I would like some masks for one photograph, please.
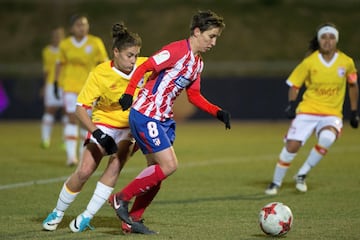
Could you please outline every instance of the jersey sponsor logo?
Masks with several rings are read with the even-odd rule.
[[[164,62],[168,60],[170,57],[170,52],[166,50],[164,50],[160,52],[153,56],[153,58],[156,64],[159,65]]]
[[[180,87],[182,88],[186,88],[189,84],[190,86],[191,81],[188,79],[182,76],[180,76],[175,80],[175,84]]]

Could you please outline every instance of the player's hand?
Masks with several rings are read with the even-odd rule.
[[[288,119],[294,119],[296,115],[296,105],[295,101],[289,101],[289,102],[285,109],[285,112]]]
[[[58,83],[56,80],[54,83],[54,96],[57,98],[55,99],[60,99],[59,94]]]
[[[119,105],[120,104],[123,110],[124,111],[131,107],[131,106],[133,102],[133,96],[129,94],[124,94],[120,97],[119,101]]]
[[[356,111],[351,111],[350,124],[352,128],[358,128],[359,118],[357,111],[355,110]]]
[[[118,148],[113,138],[105,133],[99,129],[96,129],[92,134],[92,135],[97,141],[106,151],[108,154],[112,154],[117,152]]]
[[[231,117],[231,114],[227,111],[223,110],[219,110],[217,113],[217,119],[218,119],[224,123],[225,123],[225,129],[231,129],[230,121]]]

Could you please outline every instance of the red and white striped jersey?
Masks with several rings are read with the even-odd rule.
[[[173,110],[174,100],[179,96],[183,89],[195,87],[196,88],[200,88],[200,83],[192,84],[196,81],[200,81],[200,75],[203,69],[203,62],[200,55],[194,55],[190,47],[189,41],[185,39],[179,41],[173,42],[165,46],[149,59],[153,66],[154,70],[148,81],[144,87],[140,92],[132,107],[146,116],[162,121],[173,117]]]

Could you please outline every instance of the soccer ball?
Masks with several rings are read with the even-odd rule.
[[[292,226],[293,220],[293,216],[290,208],[284,204],[280,202],[273,202],[269,203],[262,208],[259,214],[259,223],[261,230],[265,233],[269,235],[275,236],[279,236],[284,235],[289,232]]]

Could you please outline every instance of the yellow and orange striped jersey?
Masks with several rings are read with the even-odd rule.
[[[138,57],[133,71],[129,74],[125,74],[117,69],[113,65],[113,61],[108,61],[99,65],[90,73],[86,82],[77,99],[77,104],[86,108],[92,108],[92,121],[96,124],[100,124],[112,127],[120,128],[129,127],[128,118],[129,114],[129,110],[123,111],[118,101],[121,96],[124,92],[135,69],[147,59],[146,57]],[[140,88],[144,85],[151,73],[151,72],[145,74],[143,78],[139,83],[134,95],[136,97]]]
[[[342,118],[343,116],[342,112],[347,83],[352,83],[357,82],[357,71],[353,59],[351,58],[341,51],[337,51],[333,58],[330,62],[326,62],[322,57],[319,51],[315,51],[301,62],[293,71],[290,75],[287,81],[288,85],[293,87],[300,88],[305,84],[306,89],[302,97],[302,100],[297,108],[297,113],[302,113],[318,115],[332,115]]]
[[[67,38],[60,42],[60,53],[59,60],[62,66],[61,71],[63,71],[64,77],[63,82],[64,80],[63,88],[65,92],[70,92],[79,93],[84,85],[90,71],[94,69],[98,64],[108,60],[108,55],[105,48],[103,41],[99,38],[95,36],[91,35],[87,35],[81,42],[77,42],[73,36]]]

